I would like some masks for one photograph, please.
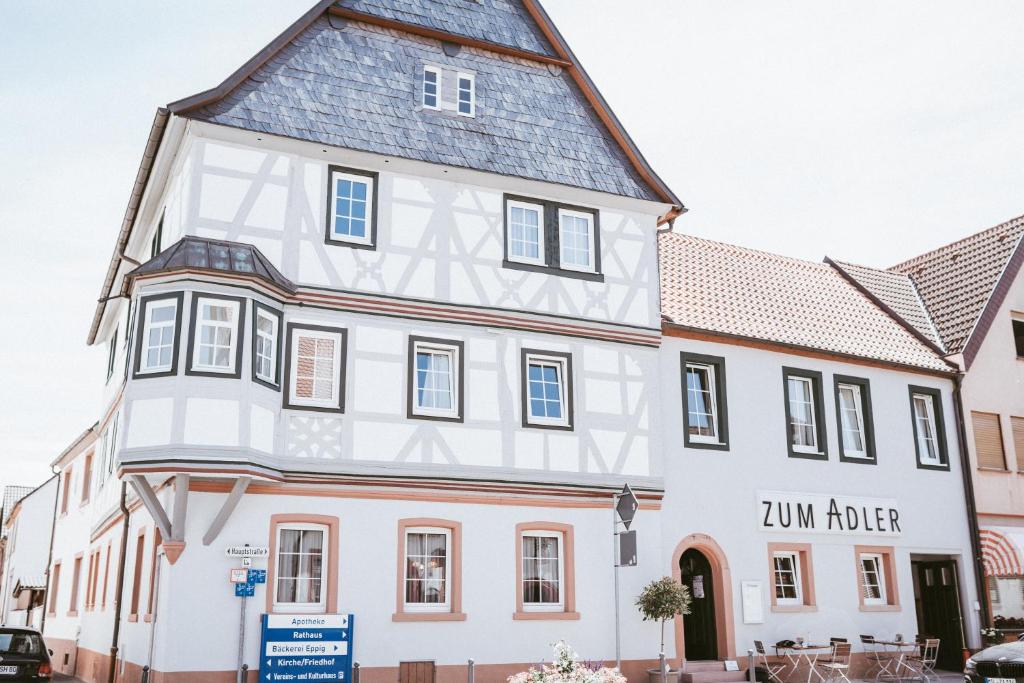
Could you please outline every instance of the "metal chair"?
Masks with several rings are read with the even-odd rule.
[[[940,639],[934,638],[928,638],[919,643],[919,651],[907,657],[904,661],[904,666],[912,672],[923,681],[927,681],[932,678],[938,679],[938,675],[935,670],[940,643]]]
[[[767,672],[769,683],[785,683],[781,675],[789,666],[785,663],[773,663],[769,662],[766,650],[762,641],[754,640],[757,661],[762,668]]]
[[[846,642],[834,642],[832,655],[830,661],[820,662],[816,666],[822,670],[823,680],[827,683],[841,680],[847,683],[852,683],[847,675],[850,669],[850,664],[852,647],[850,643]]]
[[[883,656],[879,650],[873,635],[865,634],[861,634],[859,637],[864,653],[864,658],[867,663],[867,667],[862,675],[864,679],[870,678],[882,668]]]

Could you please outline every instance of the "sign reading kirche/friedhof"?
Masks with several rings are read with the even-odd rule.
[[[353,619],[352,614],[263,614],[262,621],[260,683],[304,683],[327,682],[347,683],[350,679],[352,670],[352,641]]]
[[[832,534],[882,536],[899,536],[902,532],[899,507],[896,500],[821,494],[767,491],[758,491],[757,496],[757,515],[759,527],[762,531],[819,533]]]

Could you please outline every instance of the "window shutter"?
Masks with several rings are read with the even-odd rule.
[[[1020,472],[1024,472],[1024,418],[1018,417],[1011,417],[1011,422],[1013,438],[1013,443],[1016,455],[1017,469]]]
[[[972,420],[977,458],[977,464],[980,468],[1005,470],[1006,466],[999,416],[995,414],[972,412]]]

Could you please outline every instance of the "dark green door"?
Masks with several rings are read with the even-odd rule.
[[[712,571],[711,565],[706,556],[697,549],[686,550],[680,559],[681,581],[690,591],[692,599],[691,614],[683,616],[685,653],[685,658],[690,661],[718,659],[715,605]]]
[[[917,562],[918,581],[920,593],[922,622],[919,626],[921,638],[930,637],[941,639],[937,663],[938,668],[951,671],[961,671],[963,666],[963,657],[962,653],[964,645],[956,565],[954,560]]]

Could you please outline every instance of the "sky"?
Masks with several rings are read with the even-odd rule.
[[[649,161],[690,210],[676,225],[688,233],[813,260],[828,256],[884,267],[1024,213],[1024,7],[1018,0],[988,0],[984,3],[941,0],[631,0],[544,0],[545,7]],[[53,3],[0,0],[0,288],[6,295],[0,342],[0,484],[40,484],[49,474],[49,463],[99,416],[105,359],[103,349],[85,346],[88,328],[156,107],[217,84],[311,6],[313,2],[198,0]]]

